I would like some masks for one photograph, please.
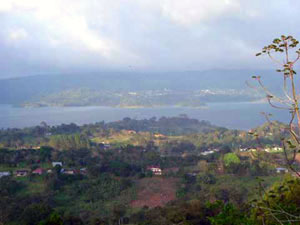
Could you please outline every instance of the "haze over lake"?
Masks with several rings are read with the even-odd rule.
[[[177,116],[181,114],[185,114],[192,118],[210,121],[212,124],[229,128],[246,130],[260,125],[266,121],[261,112],[274,113],[273,119],[286,122],[283,118],[288,118],[288,112],[272,109],[268,104],[260,103],[250,103],[244,102],[242,103],[212,103],[207,105],[207,108],[170,107],[148,108],[124,108],[102,107],[95,106],[85,107],[53,107],[31,108],[24,108],[14,107],[10,105],[0,105],[0,128],[23,128],[38,125],[43,121],[47,122],[50,125],[58,125],[64,123],[75,123],[79,125],[104,121],[106,122],[120,120],[125,117],[129,117],[135,119],[141,119],[154,117],[154,116],[158,118],[164,116],[168,117]]]

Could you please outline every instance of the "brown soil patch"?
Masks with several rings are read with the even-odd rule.
[[[300,153],[299,153],[297,154],[296,155],[295,159],[296,161],[296,162],[300,163]]]
[[[140,207],[148,206],[149,208],[153,208],[159,206],[163,206],[170,201],[174,200],[176,197],[176,187],[177,179],[173,178],[151,177],[153,178],[145,178],[139,181],[137,185],[137,199],[131,202],[131,206],[139,208]]]

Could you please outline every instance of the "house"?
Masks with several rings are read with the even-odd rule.
[[[27,170],[18,170],[15,172],[15,176],[18,177],[23,177],[28,175],[29,171]]]
[[[58,166],[62,167],[63,163],[62,165],[62,162],[52,162],[52,166],[54,167]]]
[[[264,149],[266,153],[267,152],[283,152],[283,148],[279,147],[275,147],[277,146],[270,148],[266,148]]]
[[[162,175],[162,171],[160,167],[156,166],[148,166],[147,169],[148,170],[153,171],[151,172],[155,175]]]
[[[273,151],[282,152],[283,150],[283,148],[279,147],[275,147],[277,146],[273,147]]]
[[[41,168],[38,168],[34,170],[33,169],[32,174],[38,175],[42,175],[44,172],[45,171]]]
[[[256,152],[256,149],[254,148],[240,148],[239,151],[242,152]]]
[[[157,133],[153,135],[155,136],[154,137],[159,139],[163,139],[167,137],[166,136],[162,134],[158,133]]]
[[[282,168],[278,167],[280,168],[276,168],[276,172],[279,173],[288,173],[288,169],[286,168]]]
[[[9,176],[12,174],[10,172],[6,171],[2,172],[0,172],[0,178],[5,176]]]
[[[241,132],[238,136],[243,138],[244,137],[248,134],[245,132]]]
[[[81,173],[79,174],[86,175],[87,175],[87,168],[81,168],[79,172]]]
[[[66,169],[60,172],[64,173],[62,174],[72,175],[76,174],[76,171],[71,169]]]
[[[103,145],[104,149],[108,149],[112,146],[109,144],[105,144]]]
[[[129,134],[136,134],[136,131],[132,130],[123,130],[124,133]]]
[[[210,154],[213,154],[215,152],[211,150],[207,151],[205,151],[200,153],[200,155],[206,156]]]
[[[111,146],[109,143],[102,142],[98,145],[105,150],[109,149]]]
[[[214,152],[220,152],[220,149],[219,148],[215,148],[211,150]]]
[[[198,173],[194,172],[190,172],[192,173],[188,173],[185,175],[192,177],[196,177]]]

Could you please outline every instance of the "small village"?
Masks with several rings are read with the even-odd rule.
[[[17,169],[13,171],[15,172],[5,171],[0,171],[0,178],[3,177],[7,176],[22,177],[33,175],[33,176],[38,175],[40,176],[46,174],[51,174],[55,172],[56,171],[60,173],[60,174],[71,175],[82,175],[86,176],[88,171],[87,172],[87,168],[74,169],[66,168],[63,167],[63,162],[52,162],[52,168],[37,168],[32,170],[28,169]],[[162,169],[158,166],[150,165],[152,166],[147,166],[146,171],[151,171],[153,175],[160,176],[162,175]]]

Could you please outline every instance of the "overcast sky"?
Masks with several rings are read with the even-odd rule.
[[[148,71],[165,71],[202,70],[218,68],[230,69],[257,68],[268,68],[270,64],[268,60],[254,57],[255,53],[262,47],[281,34],[293,35],[300,39],[300,1],[294,0],[0,0],[0,57],[1,61],[0,78],[12,76],[22,76],[31,74],[60,72],[121,70]]]

